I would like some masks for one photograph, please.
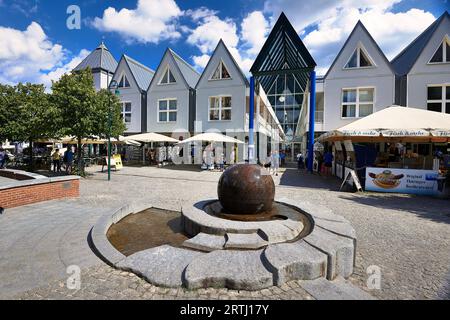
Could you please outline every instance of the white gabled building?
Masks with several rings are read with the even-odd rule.
[[[396,104],[411,107],[421,108],[444,113],[450,113],[450,14],[446,12],[421,34],[396,57],[392,61],[392,65],[397,75],[396,88]]]
[[[127,128],[126,134],[135,134],[147,131],[147,89],[155,73],[154,71],[133,59],[125,55],[123,55],[120,60],[113,78],[117,83],[120,94],[120,98],[122,105],[122,116]]]
[[[185,137],[194,130],[193,126],[195,118],[195,87],[201,75],[196,70],[170,49],[167,49],[163,57],[147,90],[147,131],[176,136],[177,140],[180,136]],[[177,132],[180,134],[173,134]]]
[[[317,82],[315,131],[317,136],[325,132],[337,129],[363,117],[395,104],[407,107],[421,108],[444,113],[450,113],[450,15],[447,11],[441,16],[398,55],[392,61],[388,61],[384,54],[363,24],[359,21],[351,33],[326,74],[324,78],[318,78]],[[302,142],[302,149],[306,150],[307,135],[309,124],[309,98],[304,100],[296,134]]]
[[[220,40],[201,76],[196,86],[196,132],[214,131],[245,141],[249,132],[249,82],[222,40]],[[268,144],[273,136],[276,141],[275,128],[281,131],[277,134],[282,135],[282,129],[261,87],[260,93],[255,100],[255,126],[258,157],[261,161],[265,161],[268,151]],[[242,144],[238,148],[238,160],[242,161],[246,158],[244,154],[246,148]]]
[[[360,20],[355,27],[324,77],[324,131],[329,131],[340,127],[394,104],[395,100],[395,74],[390,63],[384,54]]]

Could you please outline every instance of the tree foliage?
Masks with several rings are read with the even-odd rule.
[[[63,130],[66,135],[75,137],[78,142],[78,160],[83,158],[81,141],[84,139],[94,135],[104,137],[108,136],[108,130],[109,110],[111,110],[111,121],[112,135],[115,136],[122,134],[125,129],[123,122],[120,117],[120,103],[119,99],[106,90],[96,92],[92,73],[90,69],[86,69],[75,73],[63,75],[59,81],[53,83],[52,90],[52,100],[55,105],[60,111]],[[81,161],[79,161],[79,171],[82,173],[84,169]]]
[[[44,85],[30,84],[19,84],[15,86],[0,85],[0,141],[8,140],[15,141],[26,141],[31,142],[45,138],[58,138],[64,136],[71,136],[76,138],[78,142],[78,159],[82,159],[82,139],[94,136],[107,137],[109,133],[109,121],[111,121],[111,137],[117,137],[123,133],[126,128],[121,118],[121,106],[119,98],[107,90],[96,92],[92,73],[89,68],[75,73],[63,75],[60,80],[52,83],[52,93],[46,93]],[[82,161],[78,161],[80,172],[84,170]]]

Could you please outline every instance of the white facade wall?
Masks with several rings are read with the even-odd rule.
[[[327,131],[336,129],[357,120],[359,118],[342,118],[341,106],[343,89],[363,87],[370,87],[374,88],[374,112],[378,111],[393,104],[395,95],[395,77],[390,65],[376,47],[376,45],[370,38],[361,25],[358,25],[330,70],[325,80],[324,87],[325,96],[324,99],[324,123],[323,130]],[[361,43],[376,66],[366,68],[350,69],[344,69],[344,67],[357,47]]]
[[[167,52],[162,61],[156,73],[147,93],[147,129],[149,132],[166,133],[170,133],[176,131],[189,131],[189,97],[190,93],[188,87],[184,81],[182,76],[169,53]],[[173,98],[177,99],[177,122],[159,122],[158,107],[159,99],[166,99],[169,98]],[[168,64],[175,78],[176,82],[175,84],[168,84],[160,85],[159,82],[165,71]]]
[[[121,59],[120,61],[113,79],[118,82],[121,80],[123,74],[126,76],[130,84],[130,88],[117,88],[120,92],[120,100],[123,102],[130,102],[132,111],[131,116],[131,123],[128,123],[126,133],[141,133],[141,93],[139,88],[130,70],[129,69],[125,60]]]
[[[104,71],[96,71],[98,72],[93,72],[94,82],[95,89],[98,91],[102,89],[107,89],[111,80],[113,76],[111,74]]]
[[[446,35],[450,37],[450,23],[449,19],[444,19],[429,41],[428,45],[424,49],[407,76],[407,106],[416,108],[427,109],[427,86],[430,85],[443,84],[450,85],[450,63],[430,64],[428,63]]]

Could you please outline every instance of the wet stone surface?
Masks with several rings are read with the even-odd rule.
[[[163,245],[171,245],[175,247],[181,247],[184,242],[189,239],[183,232],[181,228],[181,220],[179,212],[151,208],[142,212],[130,215],[121,220],[119,223],[112,225],[107,234],[109,240],[115,248],[126,256],[133,254],[142,250],[153,248]]]

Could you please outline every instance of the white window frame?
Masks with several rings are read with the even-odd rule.
[[[208,98],[208,121],[211,122],[219,122],[219,121],[223,122],[228,121],[232,121],[232,111],[233,99],[232,95],[228,95],[224,94],[226,95],[222,95],[210,96]],[[222,105],[222,98],[225,98],[228,97],[231,99],[231,107],[225,108]],[[231,112],[231,118],[229,119],[222,119],[222,111],[225,110],[230,110]],[[211,99],[213,98],[218,98],[219,100],[219,107],[217,108],[212,108],[211,105]],[[211,119],[211,111],[212,111],[216,109],[219,113],[219,120]]]
[[[360,104],[372,104],[373,106],[372,114],[376,112],[375,108],[376,92],[376,87],[366,86],[361,87],[342,88],[341,91],[341,99],[340,118],[343,119],[356,119],[365,117],[367,116],[360,116]],[[359,101],[360,97],[360,90],[364,90],[367,89],[372,89],[373,91],[373,99],[371,102],[367,101],[361,102]],[[343,99],[344,95],[344,91],[348,91],[349,90],[356,90],[356,102],[344,102]],[[343,106],[346,105],[355,105],[355,117],[343,117]]]
[[[176,98],[165,98],[161,99],[158,99],[157,102],[157,111],[158,109],[157,118],[157,122],[160,123],[175,123],[178,121],[178,99]],[[160,101],[167,101],[167,110],[160,110]],[[175,121],[169,121],[170,117],[169,114],[171,113],[176,113],[177,115],[177,120]],[[176,101],[176,104],[177,108],[174,110],[170,110],[169,104],[170,106],[170,101]],[[162,113],[166,113],[167,115],[166,121],[160,121],[160,114]]]
[[[232,79],[231,74],[229,71],[229,69],[222,59],[221,59],[219,63],[215,69],[214,69],[209,78],[209,81],[217,81],[226,80],[230,80]],[[221,65],[225,66],[225,68],[228,72],[230,76],[229,78],[223,78]],[[220,75],[219,79],[213,79],[214,74],[218,67],[220,67]]]
[[[172,72],[170,67],[169,64],[165,67],[163,74],[163,75],[160,79],[158,83],[158,85],[163,85],[161,86],[168,85],[172,85],[177,84],[177,82],[175,78],[174,73]],[[167,73],[167,77],[168,77],[167,81],[169,82],[165,83],[162,83],[163,78],[167,71],[168,69],[170,73],[171,73],[175,80],[175,82],[170,82],[170,77],[169,73]]]
[[[432,55],[428,62],[428,64],[432,65],[441,64],[449,64],[450,62],[449,60],[448,62],[446,58],[447,56],[447,45],[444,44],[446,44],[450,45],[450,39],[448,35],[445,35],[443,39],[439,44],[437,48],[434,50]],[[440,48],[441,45],[443,45],[443,49],[442,47],[443,53],[443,61],[441,62],[431,62],[431,61],[437,52]]]
[[[354,50],[352,51],[350,56],[346,63],[344,64],[343,69],[344,70],[364,69],[367,69],[376,68],[376,65],[374,61],[365,48],[362,44],[360,41]],[[367,66],[361,67],[360,64],[360,60],[361,50],[362,50],[368,59],[371,64],[371,66]],[[346,67],[349,63],[355,51],[357,52],[357,66],[355,67]]]
[[[446,104],[449,103],[450,103],[450,99],[447,99],[446,94],[446,87],[450,87],[450,83],[446,83],[442,84],[433,84],[427,85],[427,110],[429,110],[428,108],[428,104],[431,103],[441,103],[441,113],[446,113]],[[428,100],[428,88],[431,87],[441,87],[442,92],[442,96],[441,100]]]
[[[119,76],[118,88],[122,89],[126,89],[131,87],[131,84],[128,77],[125,72],[122,72],[120,78]],[[127,86],[120,87],[120,83],[123,81],[121,80],[125,77],[126,78],[129,85]],[[125,86],[125,83],[124,84]]]
[[[132,114],[133,106],[131,101],[121,101],[122,107],[121,115],[122,115],[123,122],[126,124],[131,124],[132,122]],[[125,119],[125,115],[128,114],[130,115],[130,122],[126,122]],[[126,104],[129,103],[130,105],[130,110],[128,113],[126,110]]]

